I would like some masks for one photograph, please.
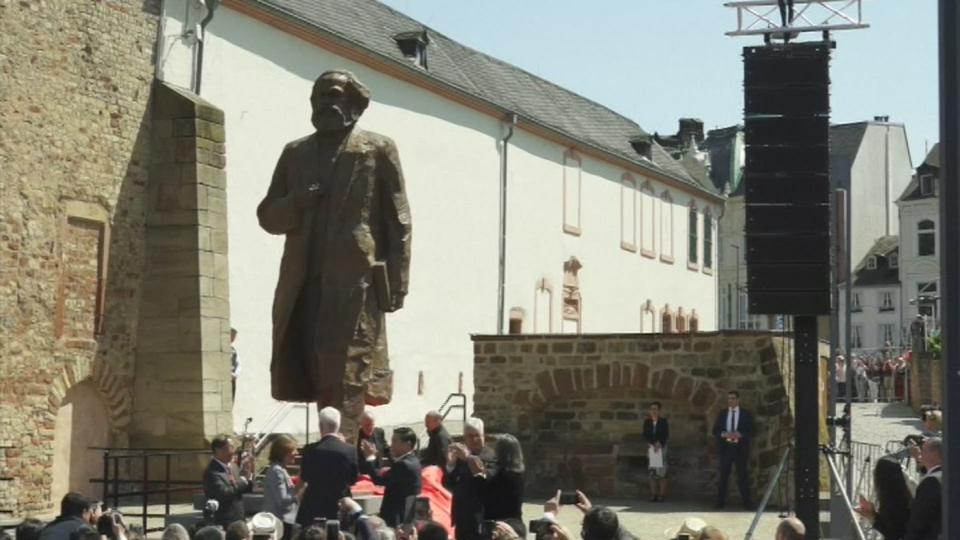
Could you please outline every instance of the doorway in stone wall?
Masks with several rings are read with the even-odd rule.
[[[97,390],[93,382],[87,380],[74,385],[69,389],[61,402],[56,418],[53,449],[53,463],[51,492],[51,501],[57,509],[61,499],[68,491],[75,491],[95,499],[101,495],[103,487],[89,480],[102,477],[102,453],[89,448],[108,446],[110,416],[106,405]]]

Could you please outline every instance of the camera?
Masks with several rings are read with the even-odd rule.
[[[576,491],[565,491],[561,493],[559,500],[559,504],[564,505],[571,505],[579,503],[579,497]]]
[[[205,502],[203,509],[203,516],[204,520],[212,520],[215,514],[219,509],[219,502],[214,499],[210,499]]]
[[[432,515],[431,510],[430,499],[427,497],[417,497],[414,506],[414,521],[423,521],[430,520]]]

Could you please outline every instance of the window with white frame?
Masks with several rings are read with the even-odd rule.
[[[861,300],[860,293],[855,292],[851,294],[851,311],[858,312],[862,310],[861,305]]]
[[[637,247],[637,241],[636,237],[637,223],[636,183],[632,175],[628,173],[622,176],[621,181],[621,202],[620,206],[621,224],[621,247],[626,250],[631,251],[636,251]]]
[[[894,311],[893,292],[889,291],[881,291],[879,294],[880,297],[879,308],[880,311]]]
[[[883,348],[888,342],[892,344],[894,343],[894,324],[880,324],[878,330],[878,339],[877,348]]]
[[[563,176],[563,230],[567,233],[577,235],[581,234],[581,198],[582,160],[572,149],[564,153]]]
[[[856,349],[862,348],[862,325],[852,325],[851,330],[851,348]]]
[[[703,239],[703,267],[705,271],[713,269],[713,239],[714,231],[712,213],[708,207],[704,212]]]
[[[688,265],[699,265],[699,246],[698,213],[695,205],[691,204],[689,209],[688,220]]]
[[[877,268],[877,257],[872,255],[868,258],[867,263],[867,269],[874,270]]]
[[[935,195],[936,189],[936,179],[933,175],[929,174],[925,174],[920,176],[919,182],[920,186],[920,191],[922,196],[928,196]]]
[[[641,252],[648,257],[655,257],[656,223],[656,200],[653,188],[649,182],[645,182],[642,187],[640,192],[641,206],[640,210],[641,248]]]
[[[672,197],[668,191],[664,191],[661,195],[660,202],[660,216],[661,220],[660,229],[661,260],[669,262],[673,262],[673,247],[674,243],[673,236],[673,202]]]
[[[918,223],[917,243],[918,241],[918,256],[934,256],[936,253],[936,228],[935,223],[931,220],[923,220]]]

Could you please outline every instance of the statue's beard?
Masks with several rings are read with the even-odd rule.
[[[337,105],[332,105],[314,111],[311,120],[313,125],[319,134],[326,135],[332,135],[343,132],[353,126],[356,119],[351,115],[345,114],[343,110]]]

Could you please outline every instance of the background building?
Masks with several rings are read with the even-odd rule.
[[[908,343],[907,333],[901,322],[900,265],[898,236],[885,236],[878,239],[852,272],[851,307],[851,336],[850,347],[851,351],[879,351],[891,346],[895,350]],[[845,286],[841,286],[839,313],[845,313]],[[840,344],[845,343],[845,326],[841,322],[840,331]]]

